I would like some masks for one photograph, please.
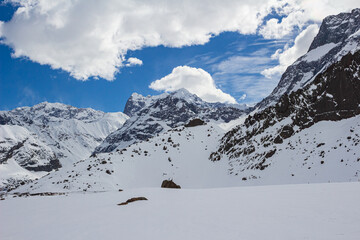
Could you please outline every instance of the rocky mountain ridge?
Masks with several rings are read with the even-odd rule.
[[[329,16],[324,19],[321,25],[319,32],[313,41],[307,53],[289,66],[281,77],[279,83],[269,96],[264,99],[255,106],[255,108],[262,109],[272,105],[276,104],[283,94],[288,94],[301,88],[315,79],[317,75],[326,70],[331,65],[336,62],[349,53],[354,53],[360,49],[360,9],[358,8],[348,13],[341,13],[337,15]]]
[[[284,94],[278,103],[263,110],[250,115],[245,119],[244,124],[238,126],[230,131],[221,139],[219,149],[210,155],[210,160],[214,161],[218,161],[224,158],[237,167],[236,173],[248,170],[264,170],[271,165],[272,159],[279,159],[277,153],[281,150],[290,148],[295,151],[299,148],[291,145],[284,147],[279,147],[285,143],[289,144],[287,139],[299,137],[302,131],[311,127],[322,121],[340,121],[345,119],[354,117],[360,114],[360,51],[353,54],[349,53],[339,61],[330,66],[327,70],[317,76],[314,81],[307,85],[303,88],[289,94]],[[353,155],[349,156],[347,160],[356,163],[360,161],[356,151],[356,147],[360,142],[360,136],[351,129],[348,138],[349,142],[355,151]],[[326,150],[330,152],[342,147],[342,144]],[[325,158],[329,153],[322,152],[317,158]],[[325,143],[318,142],[317,148],[322,147]],[[304,156],[302,161],[306,161],[309,157]],[[305,136],[301,138],[305,141]]]
[[[199,118],[205,121],[229,122],[247,113],[248,109],[241,109],[232,105],[228,105],[219,103],[209,103],[202,100],[200,98],[184,89],[181,89],[171,93],[166,93],[156,96],[152,96],[144,97],[138,94],[133,94],[129,99],[125,107],[124,113],[129,115],[130,117],[121,128],[109,135],[100,146],[95,149],[95,153],[106,152],[111,152],[117,148],[120,149],[126,147],[135,142],[146,140],[160,133],[175,127],[182,126],[189,122],[192,118]]]

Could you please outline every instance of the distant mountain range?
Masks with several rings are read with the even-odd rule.
[[[172,179],[183,187],[210,187],[338,181],[358,181],[360,177],[360,25],[360,9],[355,9],[351,12],[325,18],[308,52],[287,68],[278,85],[271,94],[252,109],[239,106],[216,103],[208,103],[183,89],[170,93],[145,97],[135,93],[129,98],[123,113],[105,113],[89,109],[81,109],[57,103],[42,103],[35,106],[0,112],[0,176],[2,189],[8,191],[15,188],[19,192],[64,191],[100,191],[128,187],[159,187],[164,179]]]
[[[0,111],[0,170],[2,174],[0,174],[1,184],[3,186],[10,182],[15,185],[20,181],[36,178],[41,176],[50,171],[63,167],[71,166],[74,161],[88,157],[94,149],[97,146],[103,141],[105,137],[123,125],[128,118],[124,113],[106,113],[90,109],[81,109],[58,103],[49,103],[45,102],[31,107],[25,107],[17,108],[11,111]]]

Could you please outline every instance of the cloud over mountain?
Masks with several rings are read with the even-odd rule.
[[[170,74],[162,78],[151,83],[149,87],[155,90],[163,90],[169,92],[177,90],[183,88],[187,89],[189,92],[195,94],[201,98],[205,101],[210,102],[219,102],[236,103],[236,100],[230,95],[225,93],[221,90],[217,88],[213,79],[210,74],[202,69],[198,68],[194,68],[186,66],[179,66],[174,68]]]
[[[280,64],[274,67],[265,69],[262,73],[266,77],[270,78],[274,76],[280,76],[284,71],[285,73],[286,68],[307,52],[314,38],[318,32],[319,28],[316,24],[310,25],[304,30],[295,38],[294,45],[290,48],[288,44],[282,49],[278,49],[272,56],[273,59],[278,59]]]

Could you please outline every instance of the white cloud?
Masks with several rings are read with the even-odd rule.
[[[291,13],[280,22],[279,23],[279,19],[273,18],[267,21],[265,26],[262,27],[259,31],[260,34],[266,39],[280,39],[287,35],[288,35],[292,32],[295,27],[297,27],[301,29],[309,19],[306,19],[303,13],[303,12],[298,10]]]
[[[217,88],[211,75],[202,69],[200,68],[194,68],[186,66],[179,66],[174,68],[170,74],[162,78],[151,83],[149,87],[155,90],[163,90],[169,92],[177,90],[183,88],[187,89],[189,92],[195,94],[201,98],[205,101],[210,102],[221,102],[236,103],[236,100],[230,95],[225,93],[221,90]]]
[[[303,28],[311,22],[319,23],[325,16],[349,10],[360,5],[358,0],[251,0],[187,0],[177,1],[155,0],[107,0],[103,1],[93,0],[59,0],[55,1],[47,0],[7,0],[20,6],[10,21],[0,24],[0,35],[3,39],[2,43],[12,47],[14,51],[13,57],[24,57],[41,64],[47,64],[56,69],[62,69],[68,72],[74,77],[81,80],[85,80],[90,77],[100,77],[111,81],[120,68],[127,65],[126,58],[127,52],[144,48],[162,45],[169,47],[180,47],[206,43],[213,36],[225,31],[236,31],[242,34],[254,34],[258,32],[266,38],[280,38],[291,33],[295,27]],[[284,16],[281,22],[271,18],[262,28],[264,17],[275,10],[276,13]]]
[[[162,45],[169,47],[180,47],[206,43],[213,36],[225,31],[237,31],[243,34],[255,34],[264,17],[271,10],[270,6],[277,0],[260,0],[256,1],[250,0],[235,1],[231,0],[203,0],[199,1],[185,0],[181,1],[147,0],[120,1],[116,0],[99,1],[95,0],[59,0],[55,1],[47,0],[10,0],[20,6],[10,21],[3,24],[2,29],[3,42],[13,48],[14,52],[13,57],[25,57],[41,64],[48,64],[55,69],[62,69],[69,72],[73,77],[83,80],[93,76],[113,80],[118,69],[126,65],[125,58],[127,52],[145,47],[150,47]]]
[[[248,94],[243,94],[239,99],[239,101],[242,101],[246,99],[247,95]]]
[[[278,59],[280,64],[274,67],[265,69],[261,73],[268,78],[271,78],[275,76],[280,76],[286,69],[290,65],[296,61],[296,60],[307,52],[314,38],[318,32],[319,28],[316,24],[310,25],[304,30],[295,38],[294,45],[290,48],[287,44],[284,49],[278,49],[272,56],[273,59]]]
[[[139,65],[139,66],[143,65],[143,61],[137,58],[131,57],[128,59],[127,60],[126,66],[134,66]]]
[[[282,38],[287,35],[291,34],[295,28],[301,29],[310,23],[315,23],[320,24],[323,19],[327,16],[337,14],[341,12],[347,12],[354,8],[360,7],[360,2],[357,0],[341,0],[343,1],[335,0],[283,0],[288,4],[282,5],[275,9],[276,13],[283,16],[282,20],[280,22],[278,19],[274,18],[268,20],[265,25],[260,28],[259,33],[267,39],[278,39]]]

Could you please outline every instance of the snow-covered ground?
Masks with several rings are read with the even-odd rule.
[[[216,240],[221,239],[229,240],[234,239],[261,240],[265,239],[288,240],[304,239],[329,240],[341,239],[348,240],[358,240],[360,235],[360,183],[327,183],[323,184],[288,185],[276,186],[244,187],[215,189],[182,189],[178,190],[154,188],[134,189],[126,189],[122,192],[82,193],[70,193],[65,196],[14,198],[10,196],[0,203],[0,239],[4,240],[15,239],[19,240],[60,239],[88,239],[154,239],[158,240],[165,239],[177,240],[196,239]],[[145,197],[149,200],[134,202],[124,206],[116,205],[132,197]]]

